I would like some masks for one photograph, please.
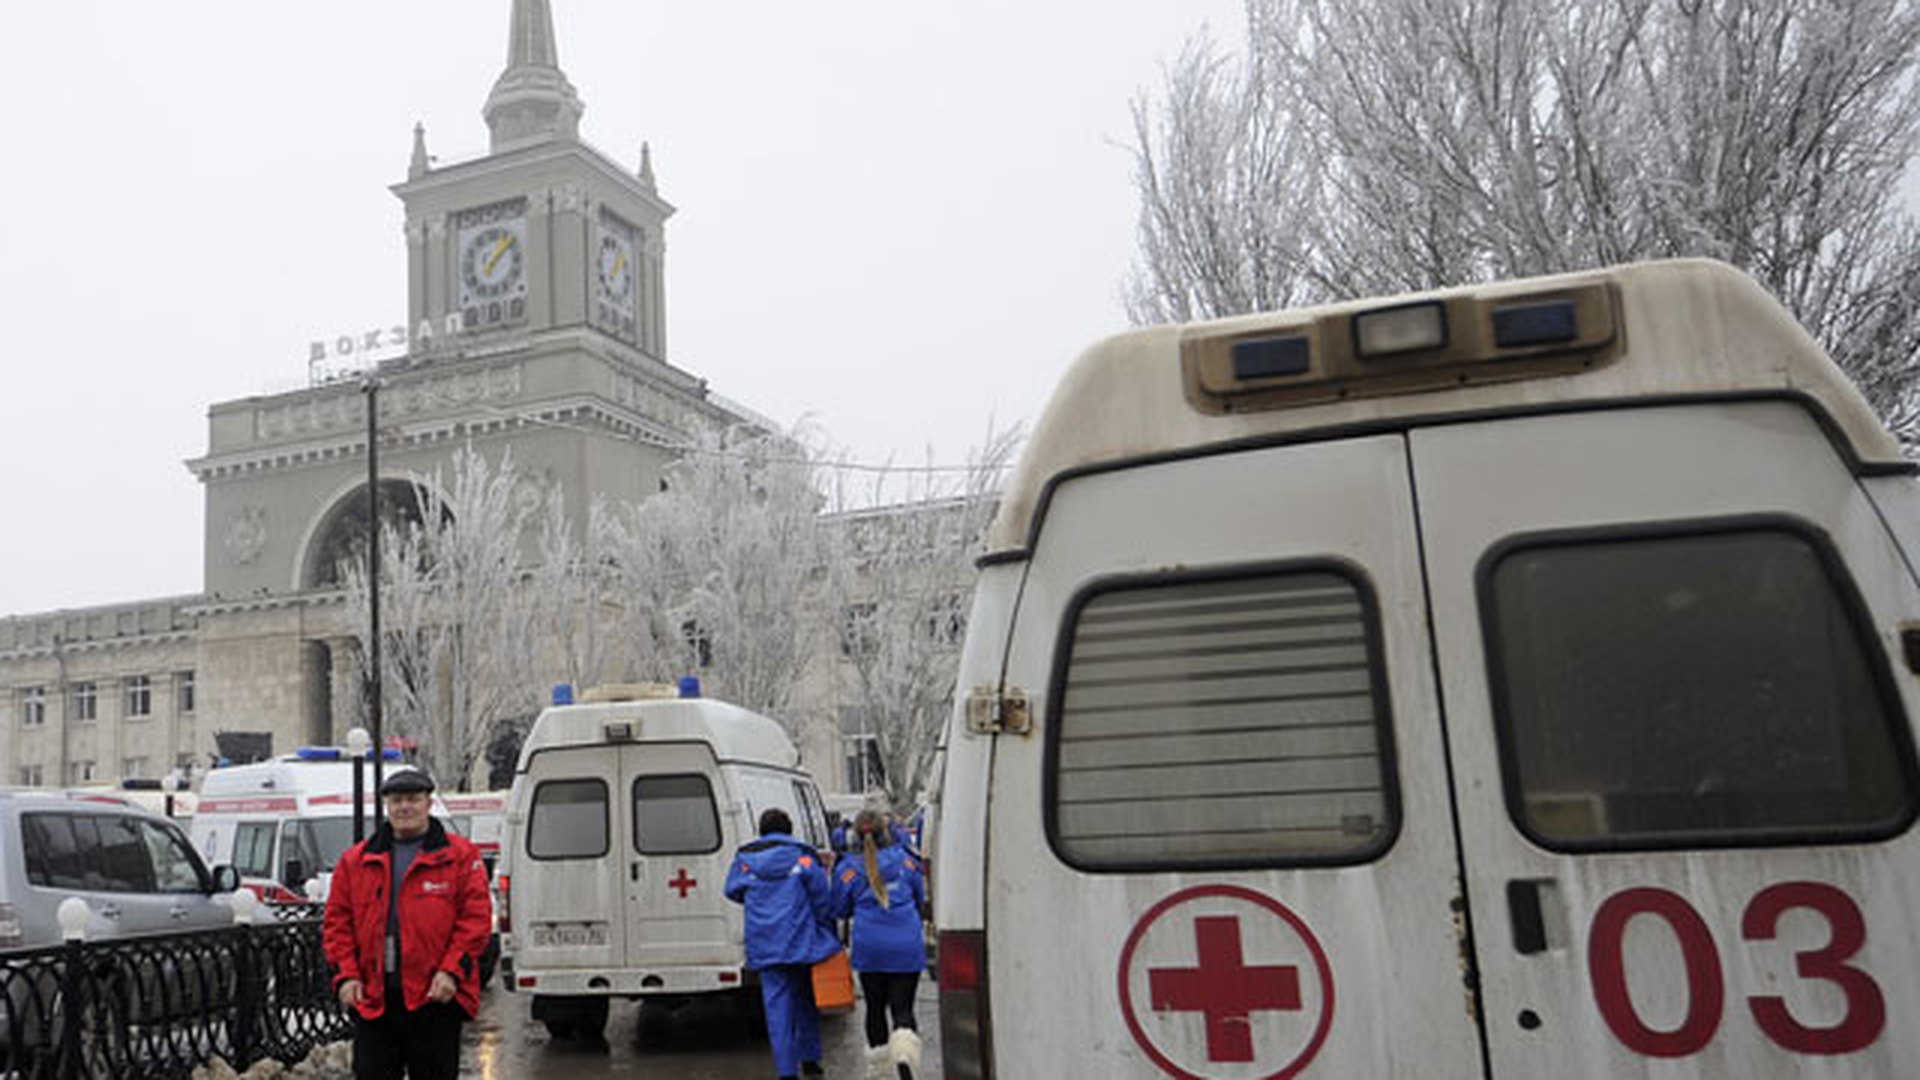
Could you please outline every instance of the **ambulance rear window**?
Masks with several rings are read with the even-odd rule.
[[[534,793],[527,832],[528,854],[535,859],[573,859],[602,857],[608,852],[608,791],[605,783],[598,779],[541,781]]]
[[[1082,597],[1069,620],[1056,684],[1049,771],[1048,830],[1061,858],[1085,870],[1260,866],[1364,861],[1390,845],[1398,815],[1374,604],[1362,585],[1342,569],[1315,566],[1234,576],[1183,576],[1114,584]]]
[[[720,848],[721,835],[711,787],[705,775],[689,774],[666,776],[642,776],[634,781],[634,842],[637,853],[652,855],[708,853]]]
[[[1859,599],[1819,540],[1783,526],[1685,535],[1560,538],[1516,547],[1494,557],[1483,580],[1495,706],[1509,805],[1522,828],[1542,845],[1562,850],[1700,847],[1870,839],[1903,829],[1914,813],[1910,751],[1896,697],[1872,651]]]

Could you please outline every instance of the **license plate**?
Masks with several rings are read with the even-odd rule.
[[[551,924],[547,925],[537,925],[532,928],[532,942],[535,947],[605,946],[608,942],[607,926],[603,924]]]

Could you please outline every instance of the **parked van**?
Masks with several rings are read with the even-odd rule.
[[[776,806],[790,814],[799,838],[823,848],[828,840],[821,796],[782,727],[768,718],[716,700],[676,696],[672,686],[623,686],[585,692],[581,704],[557,705],[541,712],[523,745],[509,799],[498,883],[505,928],[503,973],[508,988],[532,994],[532,1013],[557,1038],[599,1036],[611,996],[673,1000],[740,989],[746,984],[741,907],[724,899],[722,888],[733,851],[756,835],[759,814]]]
[[[438,792],[439,801],[445,808],[448,826],[475,844],[479,850],[491,878],[497,865],[504,825],[508,791],[462,792]]]
[[[287,903],[307,900],[305,886],[310,879],[319,879],[322,889],[340,855],[353,844],[353,760],[342,750],[332,747],[309,747],[268,761],[215,769],[204,776],[190,829],[195,843],[206,860],[230,862],[241,873],[242,884],[268,902]],[[370,832],[377,798],[370,763],[363,766],[363,825]],[[390,751],[382,775],[414,768],[397,760],[397,751]],[[445,821],[449,815],[437,794],[433,814]]]
[[[949,1080],[1099,1077],[1773,1077],[1920,1077],[1920,1041],[1895,1022],[1920,1013],[1920,873],[1913,718],[1920,709],[1920,496],[1913,463],[1836,366],[1757,283],[1723,264],[1681,260],[1139,331],[1096,345],[1065,375],[1003,497],[975,596],[947,744],[936,858],[943,1056]]]
[[[56,912],[62,901],[74,895],[87,902],[90,913],[85,932],[88,940],[225,927],[233,923],[231,896],[240,877],[230,866],[207,867],[177,824],[114,796],[42,789],[0,788],[0,952],[57,945],[63,939]]]

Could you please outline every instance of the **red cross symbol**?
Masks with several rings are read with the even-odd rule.
[[[666,884],[679,891],[680,898],[685,899],[692,888],[697,885],[697,880],[688,876],[686,869],[683,867],[678,869],[678,876]]]
[[[1208,1060],[1218,1062],[1251,1062],[1255,1058],[1249,1021],[1253,1011],[1299,1011],[1302,1007],[1299,970],[1293,966],[1246,967],[1243,961],[1239,918],[1232,916],[1197,917],[1194,921],[1199,967],[1148,969],[1151,1006],[1155,1011],[1197,1011],[1205,1014]]]

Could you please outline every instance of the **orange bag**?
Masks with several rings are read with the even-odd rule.
[[[813,965],[812,976],[814,1000],[818,1012],[824,1015],[838,1015],[852,1011],[855,1002],[854,981],[848,953],[843,949]]]

